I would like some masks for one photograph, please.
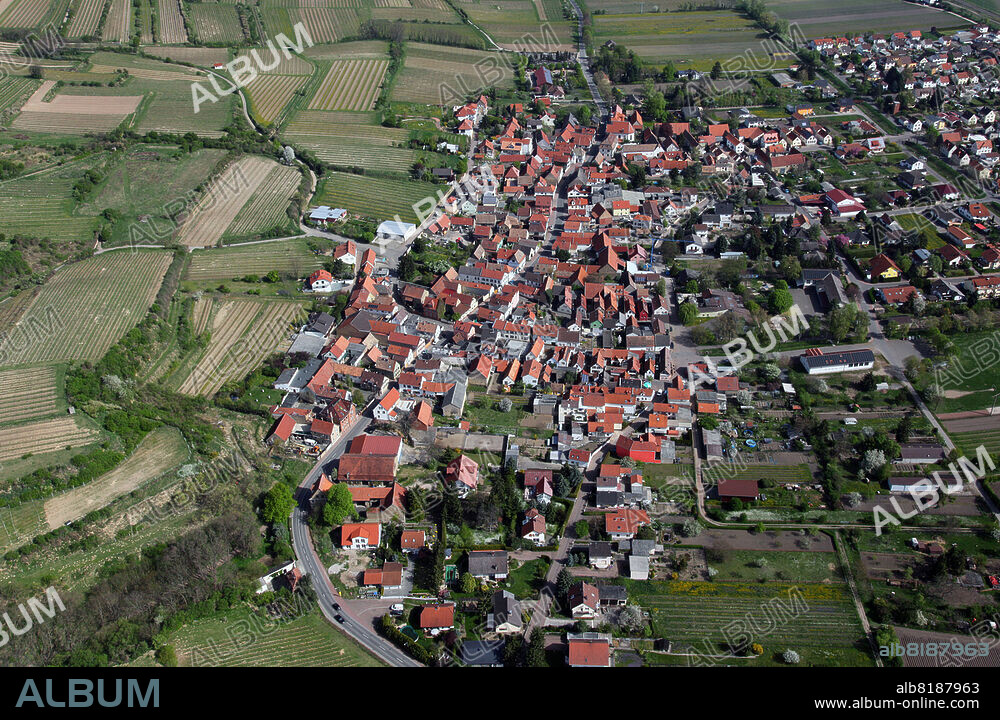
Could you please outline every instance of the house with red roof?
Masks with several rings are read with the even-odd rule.
[[[900,269],[893,260],[883,253],[881,253],[872,258],[869,264],[868,271],[868,279],[872,282],[884,282],[898,279],[902,273]]]
[[[466,455],[461,455],[446,466],[445,474],[446,481],[455,485],[459,497],[464,497],[477,488],[479,476],[479,467],[477,463]]]
[[[571,586],[567,594],[567,602],[573,618],[582,619],[594,619],[600,614],[600,599],[598,587],[582,580]]]
[[[402,586],[402,564],[397,562],[385,562],[382,568],[378,569],[366,569],[363,573],[361,586],[376,586],[380,587],[384,590],[397,589]]]
[[[610,635],[594,633],[583,633],[581,634],[567,634],[567,641],[568,649],[567,664],[571,667],[613,667]]]
[[[265,441],[269,445],[274,445],[277,441],[286,442],[290,438],[296,427],[296,422],[292,416],[286,414],[281,416],[274,429]]]
[[[331,273],[325,270],[317,270],[310,275],[307,280],[307,289],[309,292],[328,293],[332,291],[333,287],[333,277]]]
[[[417,405],[411,421],[411,425],[414,429],[424,431],[430,429],[434,425],[432,409],[429,403],[425,401],[420,401]]]
[[[422,530],[403,530],[400,537],[400,542],[401,550],[405,552],[416,552],[424,548],[426,544],[425,532]]]
[[[543,517],[537,508],[531,508],[526,512],[519,529],[519,536],[524,540],[529,541],[540,547],[545,545],[546,539],[546,528],[544,515]]]
[[[911,285],[902,285],[904,286],[884,287],[880,287],[875,291],[883,303],[890,305],[902,305],[919,292]]]
[[[634,508],[623,508],[605,514],[605,530],[612,540],[632,539],[641,527],[650,524],[650,519],[645,510]]]
[[[443,604],[441,605],[427,605],[422,607],[419,612],[417,624],[419,628],[436,635],[439,631],[450,629],[454,627],[454,616],[455,604]]]
[[[362,523],[346,523],[341,526],[341,548],[346,549],[365,550],[365,549],[378,547],[381,539],[381,525],[377,523],[364,522]]]

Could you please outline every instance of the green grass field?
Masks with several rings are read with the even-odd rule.
[[[185,281],[197,283],[213,283],[251,274],[265,275],[272,270],[302,276],[322,266],[322,260],[309,250],[305,240],[296,239],[262,244],[223,248],[194,252],[183,277]]]
[[[330,172],[323,177],[312,204],[344,208],[354,212],[381,220],[391,219],[398,214],[403,221],[413,221],[418,218],[413,205],[431,197],[436,201],[440,192],[445,192],[448,186],[403,179],[392,179],[357,175],[339,172]]]
[[[918,30],[926,31],[933,27],[959,27],[966,24],[955,16],[930,8],[894,0],[872,3],[867,0],[844,0],[833,6],[823,0],[769,0],[766,5],[768,10],[798,26],[804,37],[808,39],[841,35]]]
[[[957,354],[949,359],[947,367],[937,370],[934,379],[944,393],[961,394],[954,397],[942,397],[934,406],[934,412],[953,412],[967,410],[981,410],[990,407],[995,393],[993,388],[997,386],[997,349],[1000,345],[1000,334],[996,330],[978,333],[957,334],[950,337],[958,349]]]
[[[71,187],[86,171],[94,167],[100,156],[91,156],[37,172],[31,176],[0,182],[0,224],[7,235],[20,235],[47,238],[64,241],[79,241],[83,238],[89,238],[98,223],[95,217],[75,214]]]
[[[166,643],[175,646],[180,666],[253,667],[269,666],[290,667],[377,667],[383,665],[380,661],[326,621],[316,608],[290,621],[276,623],[244,609],[231,611],[217,617],[197,621],[171,634]]]
[[[594,38],[598,45],[610,39],[634,51],[645,61],[655,64],[662,64],[669,60],[679,69],[710,70],[715,61],[721,61],[750,52],[763,57],[764,51],[761,45],[763,34],[750,20],[732,11],[720,10],[649,14],[619,15],[594,15]],[[775,62],[774,67],[786,66],[790,60]]]
[[[838,569],[837,559],[835,553],[764,551],[723,550],[724,558],[721,562],[709,562],[708,564],[719,571],[718,580],[749,581],[760,582],[764,581],[807,582],[842,582]],[[763,567],[758,566],[760,560],[765,563]]]

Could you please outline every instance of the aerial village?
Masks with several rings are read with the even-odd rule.
[[[311,458],[322,468],[311,491],[316,511],[338,505],[317,549],[342,595],[360,602],[392,602],[386,631],[424,659],[502,666],[536,627],[545,629],[545,651],[573,666],[622,664],[671,660],[670,649],[699,647],[685,632],[677,582],[795,581],[797,570],[734,561],[752,552],[815,554],[833,561],[816,576],[841,588],[830,612],[854,617],[844,572],[863,578],[868,612],[877,622],[926,634],[968,632],[999,573],[994,489],[976,483],[882,534],[871,532],[874,507],[915,508],[909,490],[934,470],[956,480],[955,459],[985,441],[976,432],[994,427],[995,389],[968,364],[969,355],[996,357],[1000,297],[997,162],[1000,36],[985,25],[931,39],[918,31],[811,40],[809,58],[768,78],[787,103],[761,111],[690,106],[650,114],[641,89],[631,89],[590,124],[558,109],[569,70],[534,61],[525,74],[532,101],[505,103],[483,94],[453,108],[451,128],[470,139],[470,172],[420,225],[385,221],[371,244],[347,238],[332,254],[344,272],[315,271],[303,286],[326,303],[296,335],[274,388],[285,395],[272,408],[271,451]],[[874,662],[854,643],[863,633],[854,618],[833,638],[813,628],[795,635],[793,653],[821,661],[831,645],[844,662]],[[334,235],[347,212],[316,208],[310,221]],[[728,648],[735,654],[784,652],[783,646]],[[843,570],[840,543],[851,552],[852,566]],[[932,588],[914,605],[917,584]]]

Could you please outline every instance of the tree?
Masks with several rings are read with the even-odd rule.
[[[801,659],[798,653],[793,650],[789,649],[783,653],[782,658],[785,663],[790,664],[798,664]]]
[[[545,652],[544,635],[542,628],[535,628],[530,635],[526,651],[526,659],[525,664],[529,667],[547,667]]]
[[[337,483],[328,491],[323,509],[323,522],[330,527],[342,524],[345,518],[354,516],[355,512],[352,496],[346,483]]]
[[[586,520],[582,519],[574,523],[574,530],[575,534],[578,539],[588,539],[590,536],[590,528],[589,524]]]
[[[711,416],[707,416],[701,415],[697,421],[700,427],[707,430],[713,430],[717,429],[719,425],[719,421],[715,418]]]
[[[500,400],[497,404],[497,408],[500,412],[507,413],[511,412],[513,405],[511,399],[505,397]]]
[[[574,582],[574,578],[572,574],[570,574],[567,568],[563,567],[558,574],[556,583],[558,595],[559,598],[565,598]]]
[[[786,288],[775,287],[770,293],[768,299],[768,307],[770,312],[775,315],[784,313],[790,309],[794,302],[790,291]]]
[[[775,363],[766,363],[760,367],[759,372],[763,380],[771,382],[777,380],[781,375],[781,370]]]
[[[913,421],[911,415],[906,415],[901,419],[896,428],[896,441],[899,443],[904,443],[908,442],[913,430]]]
[[[870,476],[886,465],[886,456],[884,450],[872,449],[864,452],[861,464],[861,469],[866,475]]]
[[[286,521],[295,505],[295,501],[290,488],[283,483],[279,482],[272,486],[265,495],[262,506],[262,519],[268,523],[273,523]]]
[[[416,276],[418,271],[415,260],[407,254],[400,259],[399,266],[399,272],[400,278],[404,281],[412,281]]]
[[[863,339],[867,339],[868,317],[855,303],[849,303],[835,308],[828,313],[828,329],[830,334],[835,342],[842,342],[849,337],[865,335]]]
[[[469,572],[462,573],[461,580],[460,580],[462,592],[468,594],[475,593],[479,586],[477,579]]]
[[[710,77],[713,79],[719,79],[722,74],[722,67],[720,62],[716,61],[712,67],[710,73]]]
[[[684,537],[694,537],[701,533],[702,527],[700,523],[695,518],[687,518],[682,524],[678,532]]]
[[[877,386],[877,382],[873,373],[869,372],[864,375],[859,383],[859,389],[864,392],[871,392],[875,390]]]
[[[175,650],[172,645],[162,645],[156,652],[156,660],[165,667],[177,667],[178,662]]]
[[[681,304],[679,311],[679,316],[682,324],[687,325],[693,324],[697,318],[698,313],[696,305],[689,301]]]

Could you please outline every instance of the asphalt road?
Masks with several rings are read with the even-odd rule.
[[[326,465],[343,453],[352,439],[365,431],[371,422],[371,417],[362,416],[320,458],[300,485],[299,498],[300,505],[293,510],[290,519],[293,549],[303,574],[310,576],[317,595],[320,608],[326,619],[353,638],[386,663],[399,667],[421,667],[422,665],[376,632],[371,621],[361,618],[361,611],[366,605],[365,601],[347,601],[340,597],[330,580],[326,569],[319,559],[312,544],[305,507],[313,485]],[[337,622],[335,617],[338,613],[343,619],[343,623]],[[334,604],[339,604],[339,610],[334,608]]]

